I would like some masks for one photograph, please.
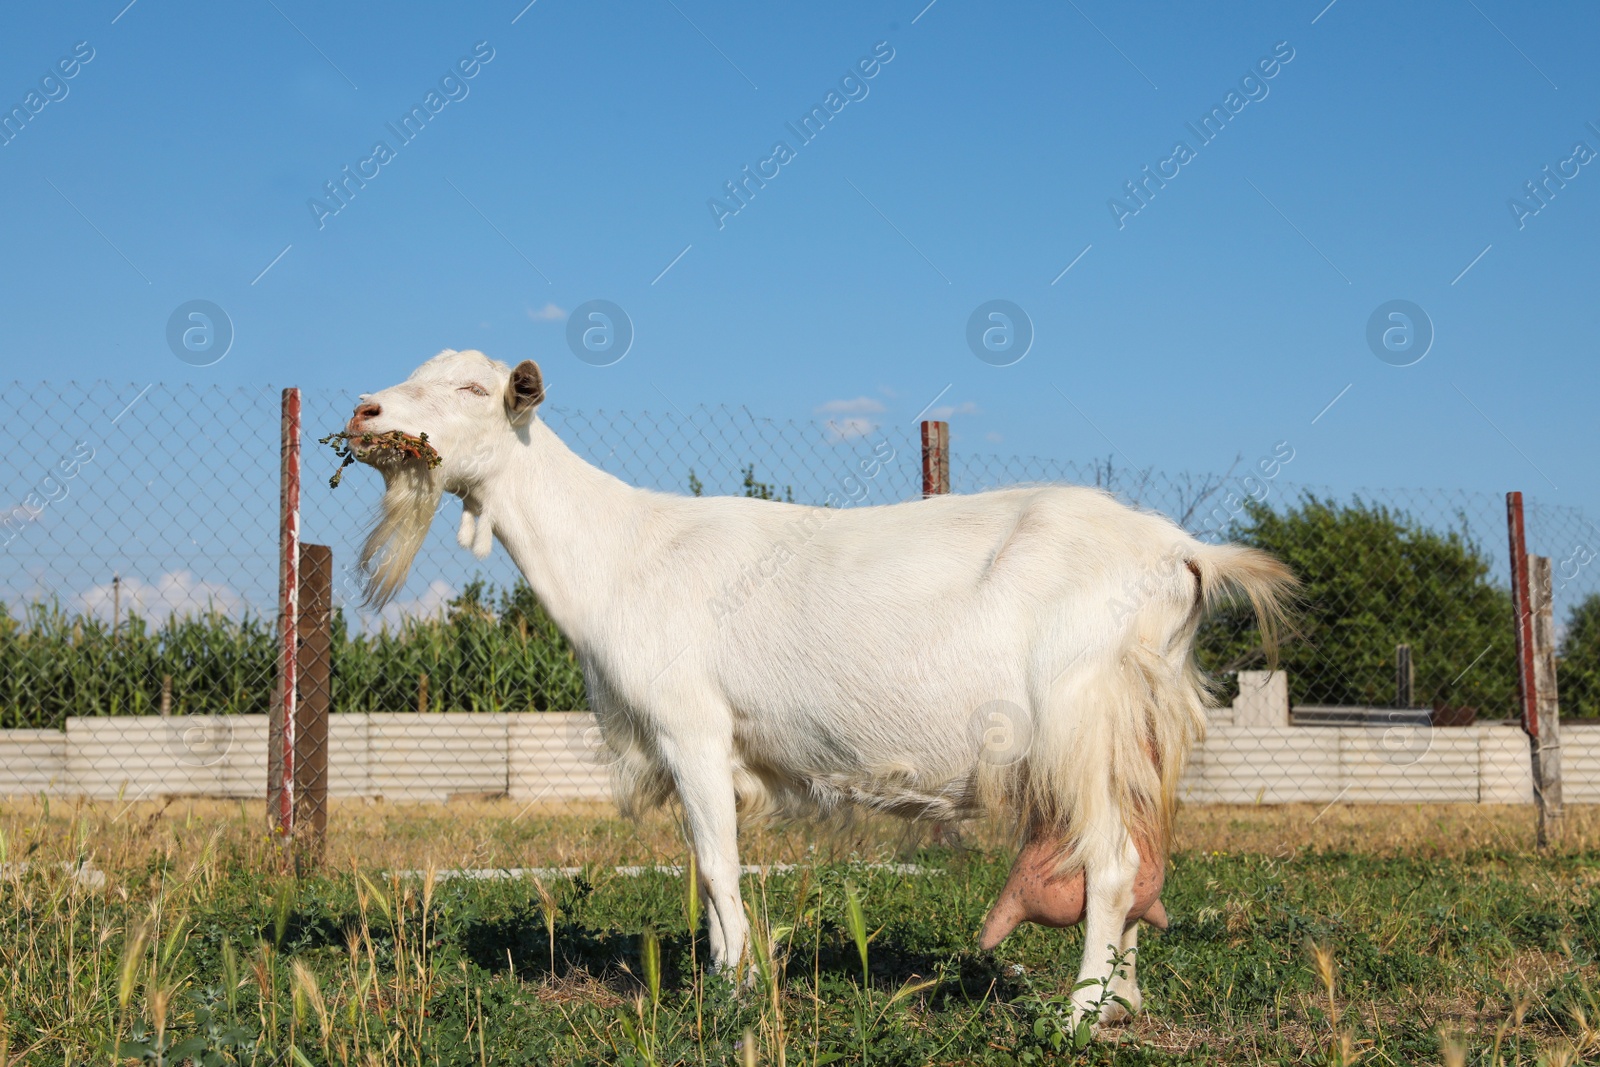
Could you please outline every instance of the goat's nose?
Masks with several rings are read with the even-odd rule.
[[[381,406],[376,403],[368,402],[358,405],[346,428],[346,432],[353,433],[361,432],[362,426],[365,420],[378,417],[381,413]]]

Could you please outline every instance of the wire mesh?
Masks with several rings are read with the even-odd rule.
[[[1531,802],[1533,789],[1526,740],[1521,733],[1505,500],[1501,495],[1462,490],[1373,489],[1341,494],[1281,477],[1292,449],[1220,475],[1168,474],[1119,467],[1113,458],[1077,463],[1018,457],[956,456],[956,491],[976,491],[1021,480],[1097,485],[1131,504],[1168,514],[1204,541],[1240,541],[1267,549],[1289,564],[1303,583],[1295,634],[1280,650],[1274,672],[1246,605],[1218,611],[1200,630],[1199,657],[1219,684],[1219,705],[1183,785],[1189,800],[1249,803],[1363,801]],[[1552,557],[1562,718],[1576,728],[1563,734],[1568,801],[1600,801],[1600,732],[1581,729],[1600,720],[1596,666],[1600,661],[1600,574],[1594,564],[1600,531],[1577,507],[1533,504],[1527,510],[1528,551]]]
[[[17,458],[0,480],[0,768],[0,794],[263,796],[268,716],[275,676],[279,406],[277,389],[95,385],[11,385],[0,405],[8,454]],[[1181,787],[1190,801],[1529,801],[1527,743],[1515,726],[1517,692],[1503,497],[1464,490],[1374,490],[1348,495],[1296,484],[1264,465],[1217,475],[1136,471],[1105,462],[963,454],[958,443],[950,459],[955,492],[1042,481],[1090,484],[1172,517],[1204,540],[1246,540],[1279,554],[1306,583],[1298,632],[1271,671],[1249,613],[1225,608],[1201,629],[1200,658],[1219,680],[1218,706]],[[583,676],[572,651],[502,551],[479,563],[455,544],[453,515],[435,523],[400,596],[377,613],[362,607],[356,556],[382,487],[375,477],[351,477],[329,489],[338,458],[313,442],[343,425],[356,398],[325,390],[304,394],[302,541],[332,545],[334,574],[329,779],[332,796],[415,800],[503,794],[526,802],[607,796],[603,746],[585,706]],[[725,406],[662,413],[581,411],[547,405],[541,416],[581,456],[632,484],[671,492],[744,495],[846,507],[911,500],[921,493],[920,447],[912,430],[771,420]],[[1600,529],[1576,507],[1529,504],[1529,549],[1553,560],[1568,801],[1600,800],[1600,729],[1591,745],[1584,723],[1600,721]]]

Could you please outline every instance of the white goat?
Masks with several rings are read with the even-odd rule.
[[[682,806],[704,886],[713,959],[736,967],[748,938],[740,897],[737,819],[740,810],[824,811],[845,803],[941,821],[997,809],[1023,821],[1031,835],[982,937],[989,948],[1023,918],[1062,926],[1087,916],[1086,945],[1074,1004],[1106,1021],[1123,1010],[1105,994],[1140,1002],[1131,960],[1140,916],[1155,920],[1177,778],[1204,723],[1207,689],[1192,659],[1193,636],[1208,602],[1230,591],[1250,597],[1269,634],[1294,580],[1280,563],[1252,548],[1202,544],[1164,517],[1127,507],[1097,489],[1062,486],[1020,488],[847,510],[727,497],[691,498],[633,488],[583,461],[534,415],[545,389],[533,361],[511,369],[474,351],[444,351],[395,387],[362,397],[348,431],[424,433],[443,458],[439,467],[370,452],[387,483],[381,517],[363,549],[370,599],[383,603],[401,586],[444,491],[464,500],[460,542],[483,558],[497,537],[577,652],[606,742],[613,749],[616,792],[624,811],[637,812],[676,797]],[[1014,760],[982,758],[986,717],[1011,707],[1027,744]]]

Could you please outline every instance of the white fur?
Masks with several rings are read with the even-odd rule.
[[[1205,720],[1206,688],[1192,661],[1192,641],[1205,601],[1230,587],[1255,599],[1270,621],[1290,580],[1279,565],[1254,550],[1203,545],[1163,516],[1126,507],[1099,490],[1066,486],[1019,488],[876,507],[829,509],[733,497],[691,498],[633,488],[576,457],[540,420],[508,411],[508,368],[475,352],[443,352],[404,382],[363,399],[382,407],[361,429],[426,433],[443,458],[436,484],[466,501],[459,541],[482,554],[491,528],[576,650],[614,763],[618,801],[631,812],[677,797],[683,807],[707,893],[712,953],[722,966],[737,963],[747,943],[738,885],[737,810],[827,811],[847,803],[942,821],[989,809],[1041,816],[1062,835],[1065,868],[1082,865],[1088,878],[1087,945],[1080,978],[1109,979],[1139,860],[1129,832],[1137,826],[1162,849],[1178,773]],[[999,699],[1025,710],[1032,742],[1018,761],[1003,767],[981,760],[974,712]],[[401,492],[387,541],[410,544],[396,524],[432,514],[412,501],[417,487],[385,471],[392,492]],[[380,601],[399,589],[392,570],[376,574],[373,590]],[[1131,970],[1116,992],[1136,1000]]]

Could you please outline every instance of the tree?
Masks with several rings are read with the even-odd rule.
[[[1561,717],[1600,718],[1600,593],[1591,594],[1573,608],[1568,618],[1558,657],[1558,689]]]
[[[775,485],[757,480],[754,473],[754,463],[743,468],[743,496],[763,500],[782,500],[790,503],[794,502],[792,487],[785,485],[782,497],[778,496]],[[692,467],[688,474],[688,488],[691,496],[699,497],[704,494],[705,485],[697,476]]]
[[[754,463],[745,467],[743,485],[745,497],[766,500],[779,500],[775,490],[775,485],[757,481],[754,475]],[[792,487],[785,486],[782,501],[793,503]]]
[[[1489,580],[1490,558],[1462,529],[1442,530],[1426,526],[1407,514],[1355,499],[1347,504],[1308,495],[1281,513],[1261,505],[1248,505],[1229,538],[1270,551],[1288,565],[1303,582],[1297,632],[1280,651],[1280,666],[1288,671],[1293,701],[1308,704],[1388,706],[1396,701],[1395,650],[1398,644],[1410,644],[1415,665],[1414,703],[1419,706],[1471,706],[1490,719],[1516,713],[1515,647],[1510,592]],[[1200,634],[1201,659],[1208,669],[1220,672],[1265,667],[1259,636],[1247,607],[1236,605],[1213,615]]]

